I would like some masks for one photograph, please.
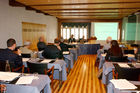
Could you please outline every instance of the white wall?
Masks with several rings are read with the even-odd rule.
[[[58,37],[57,36],[57,18],[56,18],[52,16],[48,16],[38,13],[34,12],[36,11],[29,11],[24,9],[26,8],[22,7],[13,7],[9,6],[9,0],[0,0],[0,48],[5,48],[6,46],[6,42],[8,38],[12,38],[16,39],[17,43],[17,45],[22,45],[22,24],[20,23],[25,22],[29,22],[33,23],[46,24],[47,26],[47,42],[53,42],[54,38]]]

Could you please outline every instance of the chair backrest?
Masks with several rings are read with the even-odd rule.
[[[124,54],[134,54],[134,50],[124,50]]]
[[[31,62],[27,62],[27,63],[30,73],[36,73],[37,72],[39,74],[45,74],[45,70],[49,69],[48,68],[48,67],[47,63],[37,63]]]
[[[125,56],[110,56],[110,61],[113,62],[128,62],[128,59],[127,58],[129,57]]]
[[[31,54],[22,54],[20,55],[24,58],[31,58]]]
[[[134,81],[138,81],[139,80],[140,68],[123,68],[118,65],[115,65],[115,72],[119,73],[118,74],[118,79],[125,79]]]
[[[0,60],[0,71],[5,71],[6,61]]]

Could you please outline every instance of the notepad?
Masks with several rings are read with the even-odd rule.
[[[34,78],[34,76],[23,76],[21,77],[20,77],[16,83],[17,84],[31,84]]]
[[[44,59],[44,60],[40,62],[42,63],[48,63],[52,61],[51,59]]]
[[[8,81],[8,82],[12,81],[21,75],[20,74],[20,73],[7,72],[0,72],[0,80],[3,81]]]
[[[101,54],[101,56],[105,57],[107,55],[105,54]]]
[[[131,57],[132,57],[132,58],[136,56],[132,54],[128,54],[124,56]]]
[[[137,87],[136,86],[125,79],[113,79],[109,81],[114,85],[114,87],[121,90],[132,89],[137,89]]]
[[[25,62],[29,61],[29,58],[22,58],[22,61]]]
[[[66,55],[70,54],[70,52],[68,51],[64,51],[63,54]]]
[[[118,63],[119,66],[125,68],[130,68],[130,66],[128,64],[124,63]]]

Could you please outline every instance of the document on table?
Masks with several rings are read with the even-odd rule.
[[[101,56],[105,57],[107,55],[105,54],[101,54]]]
[[[44,59],[44,60],[40,62],[42,63],[48,63],[52,61],[52,59]]]
[[[130,68],[130,66],[128,64],[124,63],[118,63],[119,66],[125,68]]]
[[[3,81],[11,81],[20,76],[20,73],[8,72],[0,72],[0,80]]]
[[[21,77],[20,77],[16,83],[17,84],[31,84],[34,78],[34,76],[23,76]]]
[[[63,54],[66,55],[70,54],[70,52],[68,51],[64,51]]]
[[[29,58],[22,58],[22,61],[25,62],[29,61]]]
[[[126,54],[125,56],[134,58],[135,56],[136,55],[130,54]]]
[[[137,89],[137,87],[136,86],[125,79],[113,79],[109,81],[114,85],[114,87],[121,90],[132,89]]]

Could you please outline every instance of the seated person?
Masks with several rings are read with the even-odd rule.
[[[108,49],[111,48],[111,43],[110,45],[112,38],[113,37],[107,37],[106,42],[106,43],[103,47],[103,48],[98,50],[97,53],[97,57],[100,58],[101,54],[107,52]]]
[[[69,48],[72,48],[76,46],[74,45],[69,45],[64,43],[63,40],[60,39],[60,41],[57,37],[55,40],[55,43],[58,43],[59,41],[59,45],[60,47],[62,52],[65,51],[69,51]]]
[[[29,49],[31,44],[31,42],[29,41],[25,41],[23,47],[20,47],[21,53],[24,54],[30,54],[32,58],[34,55],[33,51]]]
[[[57,59],[55,58],[62,59],[63,57],[63,53],[62,55],[61,47],[59,45],[60,42],[57,42],[57,40],[54,40],[55,44],[53,45],[47,45],[44,50],[42,54],[43,57],[47,59]]]
[[[83,36],[84,37],[80,38],[78,42],[83,43],[87,42],[86,41],[85,37]]]
[[[20,56],[21,54],[19,50],[18,50],[17,54],[13,52],[15,50],[16,46],[16,41],[13,39],[11,38],[7,40],[7,47],[9,47],[0,51],[0,60],[6,61],[7,60],[8,60],[10,64],[10,62],[14,63],[14,68],[21,67],[23,65],[22,61],[22,57]]]
[[[77,42],[76,41],[74,37],[74,35],[71,35],[71,36],[68,40],[69,43]]]
[[[39,42],[37,43],[38,51],[41,51],[45,49],[46,45],[45,41],[43,36],[39,38]]]
[[[111,47],[107,52],[107,54],[105,58],[106,60],[110,60],[110,57],[113,56],[120,56],[118,57],[123,56],[122,50],[119,46],[118,42],[116,40],[112,40],[111,43]]]

